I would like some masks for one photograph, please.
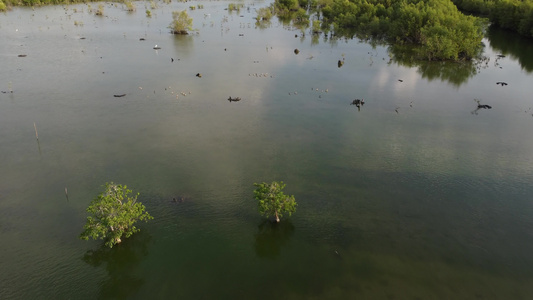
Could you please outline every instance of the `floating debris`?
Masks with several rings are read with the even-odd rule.
[[[355,105],[358,109],[359,112],[362,105],[363,106],[365,102],[364,99],[354,99],[351,103],[350,105]]]
[[[186,198],[182,196],[177,196],[179,197],[174,197],[171,202],[174,203],[182,203],[186,201]]]
[[[505,82],[498,82],[495,84],[503,86],[509,85]]]
[[[300,52],[299,49],[295,49],[294,52],[297,56]]]
[[[354,105],[358,106],[360,105],[364,105],[365,102],[364,99],[354,99],[350,105]]]
[[[160,48],[157,44],[152,48],[156,50],[162,49],[161,48],[161,46]]]
[[[202,74],[201,73],[197,73],[195,76],[201,78],[202,76]]]
[[[241,98],[239,97],[232,98],[231,95],[228,99],[228,100],[230,103],[233,102],[237,102],[241,100]]]
[[[18,57],[27,57],[27,55],[25,54],[19,54]]]
[[[114,97],[122,97],[126,96],[126,94],[115,94]]]

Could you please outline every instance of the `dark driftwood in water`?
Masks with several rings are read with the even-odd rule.
[[[27,57],[27,55],[25,54],[19,54],[18,57]]]
[[[493,108],[489,105],[485,105],[479,104],[478,107],[478,109],[490,109]]]
[[[189,200],[189,198],[184,196],[176,196],[178,197],[174,197],[171,201],[173,203],[175,203],[180,204],[178,203],[183,203]]]
[[[241,98],[239,97],[232,98],[231,95],[228,99],[228,100],[230,103],[233,102],[237,102],[241,100]]]
[[[364,103],[364,99],[354,99],[350,105],[354,105],[358,106],[360,105],[364,105],[365,101]]]
[[[38,133],[35,122],[34,121],[34,126],[36,138],[38,141]]]
[[[503,86],[509,85],[505,82],[498,82],[495,84]]]
[[[122,97],[126,96],[126,94],[115,94],[114,97]]]

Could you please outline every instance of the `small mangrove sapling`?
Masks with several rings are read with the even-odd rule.
[[[297,204],[293,195],[285,195],[282,190],[286,186],[282,181],[278,182],[275,181],[270,184],[264,182],[259,184],[254,182],[254,186],[258,187],[254,191],[254,197],[258,202],[259,213],[267,218],[272,216],[275,217],[276,222],[280,222],[280,218],[285,214],[292,215],[296,210]]]
[[[178,34],[187,35],[189,30],[192,30],[192,25],[193,19],[189,17],[189,16],[186,10],[182,10],[184,11],[174,11],[172,12],[173,20],[169,27],[171,29],[171,33],[176,34]]]

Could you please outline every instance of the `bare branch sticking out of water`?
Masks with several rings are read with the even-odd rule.
[[[34,121],[34,126],[36,138],[38,141],[38,133],[35,122]]]

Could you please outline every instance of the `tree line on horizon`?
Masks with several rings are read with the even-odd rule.
[[[495,25],[502,28],[517,32],[521,35],[531,38],[533,38],[533,0],[495,0],[491,1],[477,0],[451,0],[460,10],[489,18],[490,22]]]
[[[312,33],[317,34],[324,32],[342,36],[353,37],[356,30],[356,36],[398,45],[415,45],[419,48],[416,54],[419,59],[434,60],[469,60],[479,55],[485,28],[487,24],[485,17],[493,24],[503,28],[515,31],[524,36],[533,38],[533,0],[374,0],[276,0],[269,8],[258,9],[258,22],[266,19],[265,12],[269,19],[273,13],[282,18],[291,18],[294,24],[307,29],[312,18]],[[6,10],[13,6],[35,6],[51,4],[67,4],[87,1],[81,0],[0,0],[0,10]],[[484,17],[482,18],[465,14],[461,11],[469,12]]]

